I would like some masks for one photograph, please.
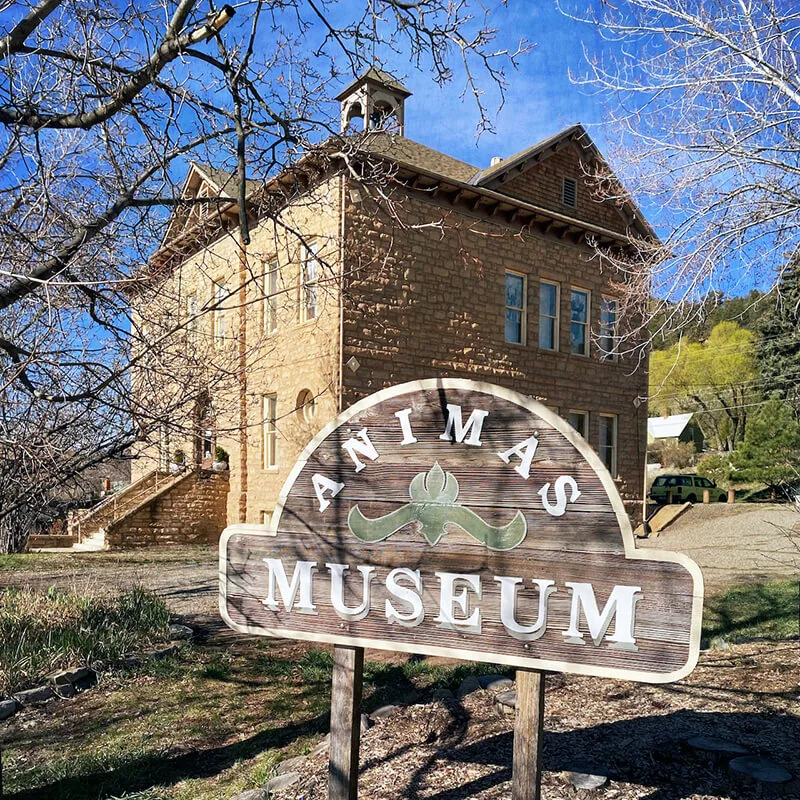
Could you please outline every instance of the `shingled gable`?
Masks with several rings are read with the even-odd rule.
[[[585,164],[599,164],[604,173],[614,176],[612,170],[582,125],[576,124],[475,174],[469,181],[471,185],[487,188],[523,200],[558,209],[572,216],[623,232],[631,232],[643,237],[655,239],[656,235],[632,199],[622,189],[623,199],[618,202],[593,200],[585,171]],[[578,208],[565,207],[560,201],[561,176],[573,178],[585,188],[583,194],[590,202],[579,203]]]

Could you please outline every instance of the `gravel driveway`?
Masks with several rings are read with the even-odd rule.
[[[717,589],[733,583],[768,580],[782,578],[797,578],[800,574],[800,514],[790,506],[773,504],[700,504],[694,506],[663,531],[637,542],[637,546],[678,551],[688,555],[701,567],[708,588]]]

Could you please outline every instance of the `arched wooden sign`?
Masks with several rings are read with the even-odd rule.
[[[535,670],[552,670],[656,682],[674,681],[690,673],[698,658],[703,582],[698,566],[680,554],[635,549],[631,527],[612,479],[596,454],[570,426],[539,403],[500,387],[466,380],[440,379],[409,383],[378,392],[343,412],[311,441],[286,482],[269,530],[259,526],[231,526],[220,541],[221,614],[231,628],[246,633],[497,662]]]

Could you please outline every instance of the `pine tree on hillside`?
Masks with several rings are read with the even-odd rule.
[[[758,328],[759,369],[762,380],[762,389],[765,395],[776,394],[791,405],[796,415],[800,417],[800,254],[796,254],[780,278],[774,290],[774,301],[766,305]]]

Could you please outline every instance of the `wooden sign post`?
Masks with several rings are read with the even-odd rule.
[[[543,671],[561,671],[658,683],[678,680],[691,672],[698,658],[703,582],[697,566],[682,554],[636,550],[631,527],[614,482],[596,454],[568,424],[536,401],[499,387],[466,380],[438,379],[409,383],[378,392],[347,409],[320,432],[304,451],[284,485],[270,527],[237,524],[225,530],[220,542],[220,613],[231,628],[246,633],[335,644],[331,724],[330,799],[356,798],[363,647],[509,664],[518,668],[513,787],[514,800],[539,798],[544,697]]]

